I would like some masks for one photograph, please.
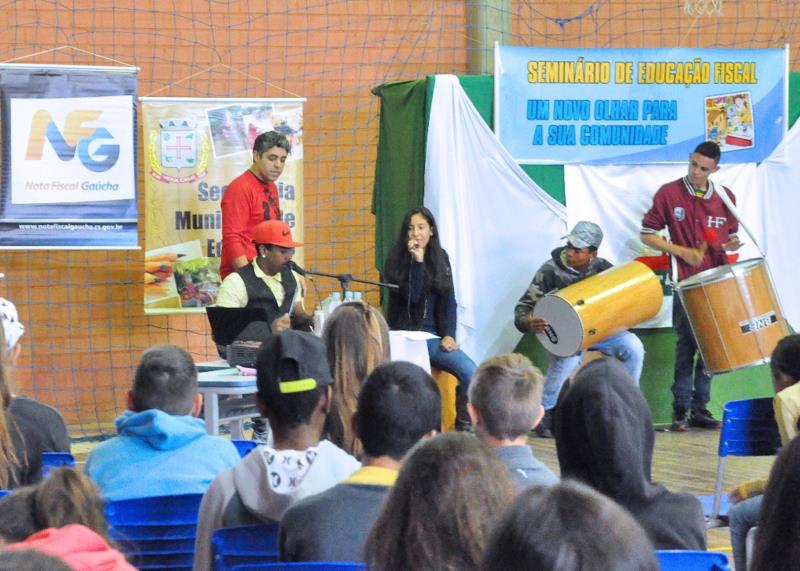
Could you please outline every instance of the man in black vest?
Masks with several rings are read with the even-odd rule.
[[[281,220],[269,220],[257,224],[253,229],[253,239],[256,249],[256,255],[252,262],[228,275],[222,282],[217,300],[217,307],[260,307],[266,310],[267,322],[252,322],[238,337],[243,340],[265,340],[270,332],[276,334],[291,328],[308,331],[313,323],[313,317],[306,313],[303,306],[304,283],[303,278],[288,266],[296,248],[304,244],[294,241],[289,226]],[[267,442],[268,436],[266,422],[263,418],[252,418],[253,439]]]
[[[313,321],[313,317],[305,312],[303,305],[304,282],[302,277],[292,270],[289,265],[296,247],[304,245],[294,241],[289,226],[281,220],[267,220],[256,225],[253,230],[253,241],[256,247],[256,256],[251,263],[227,276],[221,285],[216,306],[225,307],[248,307],[265,308],[270,331],[275,334],[290,328],[295,329],[308,330]]]

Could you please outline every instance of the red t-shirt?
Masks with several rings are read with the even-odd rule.
[[[701,265],[694,267],[689,265],[680,258],[676,258],[678,269],[678,279],[681,280],[705,270],[727,264],[728,260],[722,244],[738,232],[738,222],[719,197],[718,192],[724,190],[735,205],[735,197],[731,191],[721,185],[715,185],[709,180],[709,190],[703,198],[696,197],[689,181],[685,177],[663,185],[655,194],[651,208],[642,219],[642,233],[656,232],[666,227],[669,231],[671,242],[684,247],[699,248],[704,241],[709,245]]]
[[[277,186],[272,182],[261,181],[248,169],[228,185],[221,202],[222,224],[222,247],[220,267],[220,276],[222,280],[233,271],[232,260],[240,256],[246,256],[249,263],[256,255],[255,247],[252,241],[252,228],[263,220],[279,220],[281,216]]]

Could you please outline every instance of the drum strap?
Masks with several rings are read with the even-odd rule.
[[[724,204],[737,220],[759,252],[762,258],[766,257],[752,233],[740,215],[736,207],[730,199],[725,189],[722,185],[719,185],[720,189],[717,193]],[[715,185],[715,191],[717,186]]]

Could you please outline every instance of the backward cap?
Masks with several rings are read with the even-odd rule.
[[[257,361],[257,382],[259,394],[268,395],[290,394],[311,391],[332,384],[333,382],[324,344],[318,337],[310,333],[294,330],[286,330],[279,334],[270,336],[262,345]]]
[[[600,227],[595,223],[587,221],[579,221],[573,228],[571,232],[565,237],[569,243],[578,248],[584,248],[591,247],[598,248],[603,240],[603,233]]]

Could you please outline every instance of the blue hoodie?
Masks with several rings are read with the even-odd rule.
[[[165,495],[204,493],[217,474],[239,462],[240,457],[234,445],[229,441],[206,433],[203,421],[191,416],[176,416],[157,409],[150,409],[140,412],[125,411],[115,422],[119,435],[98,445],[89,453],[84,470],[98,485],[104,498],[108,501]]]

